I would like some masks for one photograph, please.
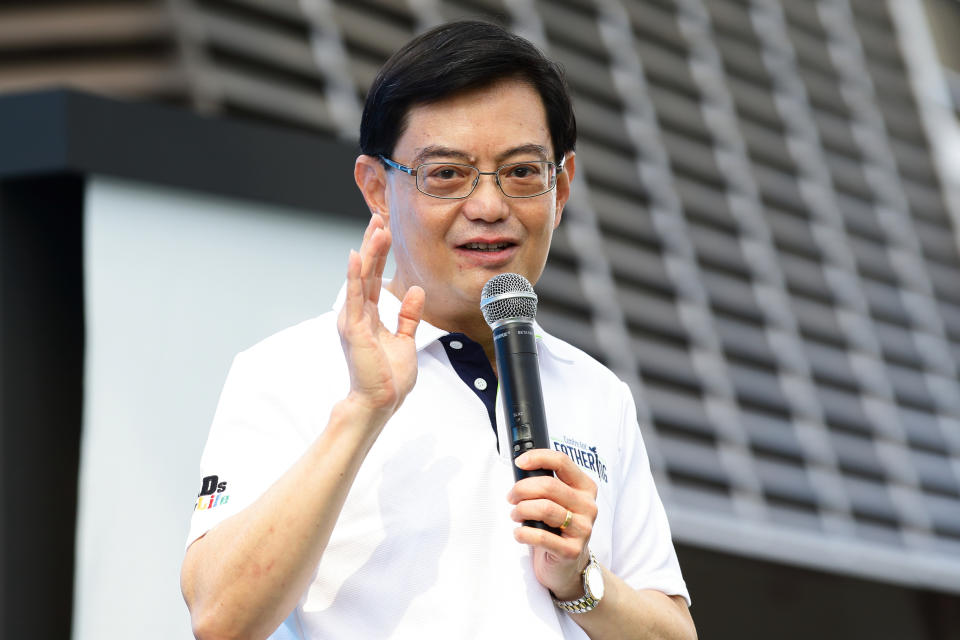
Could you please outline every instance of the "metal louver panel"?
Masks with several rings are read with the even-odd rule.
[[[162,2],[144,2],[128,3],[86,2],[11,3],[0,8],[0,92],[20,91],[53,85],[73,86],[116,95],[168,99],[184,95],[187,79],[177,63],[173,21]]]
[[[567,63],[583,133],[579,156],[612,281],[633,348],[637,368],[620,374],[634,377],[652,421],[660,477],[678,536],[690,541],[821,565],[802,543],[773,551],[756,542],[785,531],[843,549],[864,548],[863,557],[883,557],[899,569],[882,573],[887,580],[917,579],[909,567],[925,566],[928,584],[960,586],[943,571],[929,569],[939,560],[956,569],[948,554],[960,547],[953,514],[960,513],[960,471],[955,307],[960,290],[955,233],[902,59],[889,45],[895,29],[884,8],[854,6],[842,1],[797,3],[678,0],[674,2],[606,2],[570,4],[561,21],[544,16],[543,29],[550,54]],[[635,61],[614,47],[630,43]],[[623,82],[624,76],[640,71],[640,82]],[[611,111],[620,111],[622,124],[608,121]],[[623,149],[624,129],[634,149]]]

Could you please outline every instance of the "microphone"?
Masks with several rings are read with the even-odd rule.
[[[524,276],[514,273],[504,273],[491,278],[484,286],[481,293],[481,310],[485,320],[492,329],[500,388],[503,399],[503,416],[509,432],[512,459],[531,449],[550,449],[551,445],[547,427],[539,370],[539,363],[533,321],[536,315],[538,299],[530,282]],[[555,475],[549,469],[523,470],[513,464],[513,472],[516,481],[529,477]],[[560,530],[539,521],[524,521],[523,525],[546,530],[560,535]]]

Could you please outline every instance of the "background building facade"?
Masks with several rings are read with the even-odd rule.
[[[875,623],[875,637],[955,638],[960,635],[960,134],[956,119],[960,100],[960,3],[947,0],[691,0],[269,0],[170,0],[151,2],[19,2],[0,7],[0,92],[66,85],[105,95],[184,106],[214,118],[235,118],[319,134],[348,146],[354,143],[365,91],[383,60],[413,35],[443,21],[475,16],[500,22],[534,41],[566,68],[580,125],[577,185],[538,291],[543,325],[608,364],[632,387],[655,474],[690,580],[702,637],[766,637],[783,624],[778,637],[799,637],[825,626],[853,625],[829,637],[849,637]],[[738,596],[773,609],[755,619],[731,620]],[[877,620],[849,621],[850,612]]]

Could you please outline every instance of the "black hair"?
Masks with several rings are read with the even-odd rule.
[[[539,93],[544,105],[556,162],[560,162],[566,153],[574,149],[576,140],[576,123],[562,67],[544,56],[533,44],[493,23],[478,21],[459,21],[438,26],[413,39],[393,55],[381,68],[367,95],[360,127],[360,147],[363,154],[390,156],[404,131],[409,110],[413,106],[436,102],[463,91],[488,87],[503,79],[516,78],[527,82]]]

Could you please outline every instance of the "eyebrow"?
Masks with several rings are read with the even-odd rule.
[[[437,158],[454,158],[469,164],[475,163],[475,157],[464,151],[440,145],[430,145],[418,151],[411,162],[412,166],[416,166]],[[542,145],[527,143],[509,149],[497,155],[495,161],[502,162],[513,156],[520,154],[535,154],[543,158],[550,158],[548,150]]]
[[[470,163],[474,160],[470,155],[465,152],[448,147],[437,145],[430,145],[420,150],[414,157],[411,165],[416,166],[425,162],[440,157],[447,158],[453,157],[466,163]]]
[[[503,161],[515,155],[522,154],[535,154],[543,158],[550,158],[550,155],[546,147],[536,144],[528,143],[510,149],[498,155],[496,159],[498,162]]]

